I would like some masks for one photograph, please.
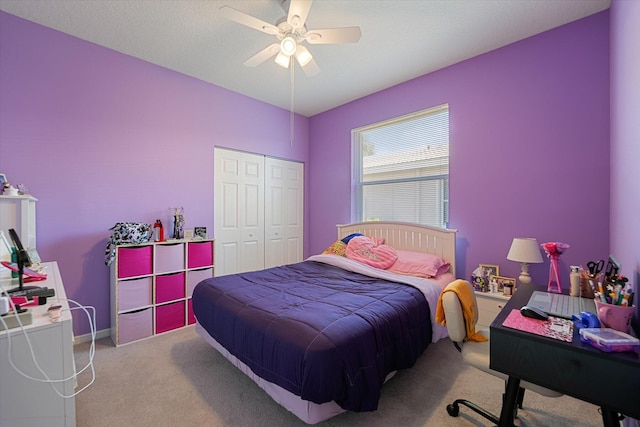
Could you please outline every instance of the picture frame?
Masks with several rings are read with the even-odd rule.
[[[482,272],[484,277],[486,277],[488,281],[493,275],[498,276],[500,275],[499,265],[487,264],[479,264],[479,266]]]
[[[197,239],[206,239],[207,237],[207,228],[205,227],[194,227],[194,238]]]
[[[500,292],[504,293],[504,289],[505,285],[509,285],[510,286],[512,291],[515,291],[516,287],[516,279],[514,278],[496,275],[491,277],[490,281],[494,281],[494,279],[497,283],[497,291]]]

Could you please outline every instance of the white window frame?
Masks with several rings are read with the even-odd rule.
[[[377,186],[389,184],[403,185],[402,183],[439,181],[435,188],[431,186],[432,194],[436,199],[436,206],[432,207],[437,218],[421,218],[420,214],[416,213],[417,222],[421,224],[447,228],[449,218],[449,121],[448,117],[449,109],[448,103],[395,118],[354,129],[352,129],[352,163],[354,196],[353,201],[353,210],[356,221],[377,220],[403,220],[394,217],[376,218],[364,218],[364,191],[367,186]],[[442,151],[446,152],[446,172],[420,176],[383,179],[372,181],[363,181],[363,163],[361,153],[361,146],[365,132],[395,125],[441,113],[447,113],[446,148],[444,144],[438,146]],[[414,210],[424,208],[422,199],[413,206],[406,207]],[[445,157],[440,157],[444,163]]]

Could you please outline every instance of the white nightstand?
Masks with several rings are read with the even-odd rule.
[[[479,316],[477,326],[483,328],[489,328],[491,323],[509,300],[511,298],[500,293],[482,292],[475,292],[478,308]]]

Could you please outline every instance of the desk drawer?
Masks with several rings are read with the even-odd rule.
[[[478,319],[478,325],[484,328],[488,328],[495,318],[505,305],[508,301],[496,299],[486,296],[476,294],[476,298],[478,307],[479,318]]]

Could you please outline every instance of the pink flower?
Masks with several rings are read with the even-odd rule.
[[[548,242],[540,245],[546,252],[548,257],[557,256],[563,253],[566,249],[570,247],[569,245],[561,242]]]

